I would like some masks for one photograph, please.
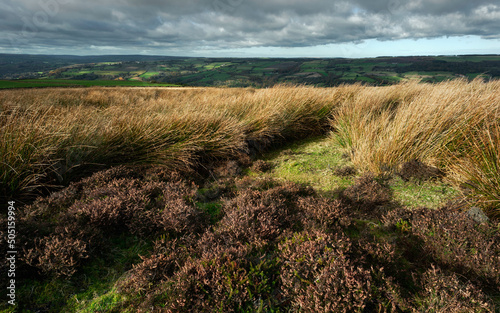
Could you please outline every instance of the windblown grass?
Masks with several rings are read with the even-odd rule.
[[[328,119],[339,97],[351,92],[352,87],[345,87],[334,90],[279,86],[274,88],[262,90],[244,89],[233,90],[221,89],[170,90],[166,89],[113,89],[105,88],[83,89],[59,89],[4,91],[0,94],[0,153],[2,157],[0,172],[4,195],[26,194],[43,185],[60,183],[68,180],[81,168],[99,164],[108,166],[118,164],[160,164],[171,168],[194,167],[201,158],[227,158],[250,149],[261,150],[276,142],[320,133],[328,127]]]
[[[418,159],[438,165],[442,160],[443,147],[454,142],[463,130],[471,128],[480,123],[498,108],[500,82],[485,84],[478,80],[471,83],[459,80],[434,85],[413,83],[407,83],[386,88],[364,89],[353,98],[343,104],[332,123],[337,130],[337,139],[347,149],[356,165],[377,173],[396,170],[398,166],[413,159]]]
[[[457,185],[465,184],[470,187],[469,197],[480,198],[482,203],[496,207],[498,213],[498,167],[499,163],[498,136],[498,114],[500,107],[500,81],[485,83],[477,79],[471,82],[463,80],[449,81],[434,85],[429,84],[407,83],[395,86],[378,88],[364,88],[342,104],[332,120],[332,125],[336,131],[333,136],[349,155],[355,166],[361,169],[379,174],[384,173],[399,173],[402,165],[415,159],[439,168],[450,176]],[[484,125],[489,125],[485,130]]]
[[[449,167],[450,177],[456,184],[462,185],[471,200],[487,208],[492,215],[500,216],[500,117],[498,111],[489,122],[477,126],[470,129],[466,129],[466,133],[464,133],[460,145],[463,151],[461,156],[453,155],[449,157],[450,161]]]

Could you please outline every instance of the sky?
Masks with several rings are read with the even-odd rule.
[[[482,0],[237,0],[10,0],[2,0],[0,11],[0,53],[96,55],[125,54],[217,57],[340,57],[353,58],[385,56],[426,55],[500,54],[500,0]]]

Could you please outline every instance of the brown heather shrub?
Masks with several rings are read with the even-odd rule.
[[[209,184],[236,184],[238,188],[224,194],[220,220],[210,226],[195,205],[197,188],[174,173],[128,169],[123,167],[98,173],[72,185],[58,194],[39,200],[19,216],[20,230],[34,235],[25,238],[24,256],[19,265],[22,272],[37,270],[46,275],[69,277],[77,272],[83,262],[90,258],[111,257],[108,251],[114,236],[135,236],[153,243],[154,247],[115,285],[126,300],[121,305],[137,312],[260,312],[272,311],[325,312],[418,312],[493,311],[486,295],[499,286],[499,233],[492,224],[475,224],[463,213],[449,213],[446,208],[439,210],[420,209],[412,211],[402,208],[387,212],[378,224],[371,214],[368,220],[352,209],[353,204],[365,208],[376,202],[379,185],[372,175],[365,176],[352,188],[365,202],[336,200],[320,197],[311,189],[297,184],[249,178],[222,178]]]
[[[341,167],[334,170],[334,175],[340,176],[343,177],[347,177],[354,176],[357,172],[355,168],[351,166],[343,166],[345,167]]]
[[[412,307],[409,299],[402,294],[401,287],[396,283],[392,277],[384,275],[383,268],[372,269],[371,273],[374,277],[373,282],[374,287],[373,290],[373,295],[370,302],[366,307],[365,312],[378,312],[382,313],[397,312],[410,312]]]
[[[290,302],[293,309],[302,312],[362,312],[371,297],[371,277],[370,272],[353,263],[347,256],[350,252],[351,243],[349,239],[341,234],[333,236],[319,231],[308,231],[301,233],[297,233],[291,238],[287,238],[283,243],[279,245],[280,257],[283,263],[280,276],[282,284],[282,292],[286,300]]]
[[[363,209],[368,210],[374,209],[376,206],[386,204],[391,201],[392,195],[390,189],[384,186],[377,181],[372,173],[367,173],[356,179],[355,183],[344,190],[341,194],[341,199],[347,199],[351,203]]]
[[[433,266],[425,272],[422,278],[422,287],[423,291],[416,297],[415,301],[416,307],[415,312],[478,312],[495,312],[495,307],[480,289],[468,282],[463,282],[454,274],[446,274]]]
[[[416,159],[414,159],[407,162],[403,163],[400,170],[398,174],[403,180],[408,181],[411,179],[414,179],[418,181],[424,181],[441,177],[444,175],[438,168],[427,165]]]
[[[108,231],[127,231],[142,236],[147,236],[162,231],[176,235],[188,231],[197,232],[202,223],[200,212],[192,205],[187,203],[186,199],[190,194],[194,197],[194,192],[180,182],[142,182],[138,180],[122,178],[114,180],[98,188],[87,191],[87,198],[83,201],[77,201],[68,209],[68,214],[84,220],[100,229]]]
[[[234,187],[235,187],[235,182],[239,178],[229,177],[222,177],[214,181],[210,180],[205,180],[199,183],[204,187],[202,188],[198,188],[194,200],[206,203],[234,197],[236,191]]]
[[[175,236],[186,231],[199,232],[202,226],[201,213],[189,202],[195,195],[195,188],[188,185],[173,174],[173,180],[168,182],[156,181],[145,181],[125,177],[129,171],[121,168],[96,173],[90,178],[82,180],[79,184],[87,187],[83,190],[85,197],[81,200],[75,202],[68,210],[66,214],[68,220],[75,220],[84,221],[103,231],[125,231],[141,236],[149,236],[161,231],[169,233]]]
[[[262,254],[251,244],[223,243],[212,232],[207,232],[196,246],[192,246],[192,257],[180,257],[174,266],[171,262],[159,263],[156,256],[146,265],[140,265],[136,268],[148,267],[148,273],[154,272],[157,277],[169,277],[165,280],[157,282],[149,294],[142,298],[142,302],[137,306],[140,312],[148,312],[152,306],[163,312],[242,312],[264,310],[277,301],[273,298],[274,282],[277,278],[276,260]],[[180,266],[172,276],[169,270]]]
[[[266,161],[262,160],[258,160],[253,163],[252,170],[255,170],[253,171],[264,173],[272,169],[272,164]]]
[[[367,233],[362,232],[359,239],[353,243],[355,257],[363,259],[366,259],[369,264],[375,264],[383,268],[384,272],[392,276],[396,276],[407,269],[401,266],[402,255],[400,251],[398,251],[394,242],[386,242],[375,239]]]
[[[47,208],[42,211],[48,216],[55,216],[62,212],[69,207],[76,201],[82,197],[81,190],[78,186],[73,183],[67,187],[59,191],[51,193],[48,197],[41,197],[37,199],[31,207],[33,208],[25,210],[28,212],[38,209]]]
[[[95,173],[93,173],[90,177],[84,178],[78,182],[71,184],[80,191],[86,192],[94,190],[107,185],[111,182],[116,180],[125,179],[137,179],[141,178],[140,172],[139,168],[128,167],[123,165],[119,165],[106,170],[99,171]]]
[[[372,276],[372,295],[367,307],[367,312],[406,312],[411,310],[412,306],[410,301],[418,287],[413,274],[418,271],[419,264],[415,264],[410,260],[414,260],[411,253],[408,253],[407,246],[392,236],[388,237],[381,235],[384,231],[380,226],[371,225],[376,229],[371,229],[370,225],[366,225],[352,242],[352,251],[351,258],[355,260],[362,260],[365,268],[369,268]]]
[[[164,253],[158,253],[156,246],[151,257],[145,259],[130,272],[122,288],[124,292],[134,294],[135,290],[142,290],[140,309],[145,312],[152,306],[165,308],[164,312],[201,312],[222,311],[226,312],[263,310],[277,306],[279,264],[274,252],[275,246],[282,234],[292,229],[299,228],[301,224],[298,203],[304,197],[311,197],[312,190],[296,184],[288,183],[265,190],[243,189],[232,199],[226,201],[223,206],[225,215],[213,228],[209,229],[198,238],[192,237],[192,241],[186,242],[182,251],[172,242],[160,242],[165,246]]]
[[[155,242],[151,256],[147,257],[141,256],[142,262],[136,265],[128,273],[127,278],[119,283],[119,289],[123,292],[130,293],[147,294],[152,289],[161,283],[168,280],[184,263],[187,258],[187,253],[185,248],[180,247],[176,239],[170,240],[161,239]]]
[[[20,272],[25,270],[26,264],[39,269],[46,274],[71,276],[80,265],[83,258],[108,255],[112,238],[132,235],[148,240],[161,234],[175,238],[189,234],[201,233],[208,224],[203,220],[202,213],[190,202],[196,192],[194,186],[188,184],[174,174],[169,181],[155,181],[138,179],[145,173],[132,173],[136,178],[125,178],[131,170],[123,168],[117,168],[95,174],[62,190],[58,193],[42,199],[38,199],[34,204],[19,209],[18,221],[19,239],[23,244],[26,257],[18,264]]]
[[[339,200],[333,200],[325,198],[307,197],[298,199],[298,207],[306,216],[304,223],[308,222],[313,229],[321,229],[325,231],[332,230],[338,230],[338,227],[348,227],[352,222],[349,208]]]
[[[72,183],[67,187],[57,192],[52,193],[48,196],[38,198],[33,204],[22,207],[18,210],[19,226],[27,229],[23,233],[31,235],[29,237],[44,236],[54,231],[54,228],[61,227],[72,228],[77,218],[67,210],[74,205],[77,205],[97,199],[103,200],[108,198],[116,192],[117,185],[112,188],[109,186],[113,180],[119,180],[125,184],[133,184],[131,180],[127,183],[127,176],[139,178],[136,172],[121,166],[116,168],[112,168],[106,171],[98,172],[93,175],[78,182]],[[84,228],[89,223],[76,223],[76,228]]]
[[[70,277],[75,273],[82,259],[88,258],[86,243],[82,241],[61,234],[59,235],[48,236],[40,239],[35,239],[35,248],[31,248],[24,251],[23,261],[29,265],[37,268],[45,274],[50,274],[56,276],[63,276]]]
[[[500,235],[497,230],[493,227],[485,225],[478,225],[473,221],[464,213],[450,213],[445,209],[431,213],[427,212],[425,214],[413,219],[411,223],[414,234],[420,237],[424,244],[424,248],[428,253],[432,255],[436,262],[452,269],[456,272],[465,276],[472,281],[481,283],[482,282],[493,285],[500,286]]]
[[[279,236],[283,230],[280,226],[285,226],[290,217],[288,216],[289,210],[282,204],[277,205],[273,203],[268,206],[263,205],[255,207],[247,205],[226,211],[226,214],[219,223],[218,231],[228,237],[238,242],[254,242],[260,239],[268,240],[272,240]],[[284,220],[281,218],[287,218]]]
[[[384,218],[385,223],[407,234],[408,246],[419,245],[422,250],[419,255],[413,255],[422,259],[418,262],[430,263],[437,263],[441,268],[447,268],[465,277],[471,281],[480,285],[493,286],[500,286],[500,232],[492,225],[475,223],[466,213],[456,212],[450,213],[446,207],[438,210],[422,209],[410,212],[403,209],[388,213]]]
[[[234,312],[241,308],[247,307],[251,305],[251,295],[248,290],[249,284],[248,273],[249,263],[245,257],[249,252],[247,247],[242,245],[225,249],[225,251],[210,259],[189,259],[170,281],[164,284],[162,294],[156,297],[155,302],[164,306],[167,312],[210,312],[216,310],[223,312]]]
[[[300,196],[312,195],[312,189],[306,188],[294,183],[286,183],[282,185],[263,191],[251,190],[249,189],[240,191],[236,198],[230,200],[223,206],[226,214],[220,222],[217,231],[226,234],[231,237],[242,242],[251,242],[260,238],[267,240],[273,240],[279,236],[283,230],[290,228],[298,227],[296,202]]]
[[[215,176],[220,178],[223,177],[233,177],[240,176],[242,173],[242,169],[238,161],[234,160],[231,160],[223,162],[219,162],[219,166],[216,167],[214,171]]]

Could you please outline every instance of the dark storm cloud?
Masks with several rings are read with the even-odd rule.
[[[299,47],[333,43],[358,42],[368,39],[391,40],[410,38],[430,38],[444,36],[478,35],[484,38],[500,38],[500,4],[496,1],[475,0],[356,0],[352,1],[336,0],[206,0],[149,0],[145,1],[127,0],[87,1],[65,0],[4,0],[0,13],[0,47],[7,49],[23,49],[35,47],[39,49],[55,47],[73,49],[75,53],[93,48],[141,49],[152,52],[161,52],[166,49],[176,49],[187,51],[194,49],[218,49],[266,46]]]

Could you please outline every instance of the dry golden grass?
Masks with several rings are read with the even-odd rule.
[[[464,183],[472,189],[483,202],[495,208],[491,212],[498,212],[499,197],[498,170],[499,161],[498,136],[500,101],[500,81],[485,83],[480,80],[469,82],[461,79],[437,84],[404,83],[396,86],[375,88],[363,88],[352,98],[342,104],[332,120],[332,125],[336,130],[334,137],[344,148],[358,168],[377,173],[398,172],[403,164],[415,159],[439,167],[447,173],[458,186]]]
[[[365,88],[352,99],[344,103],[337,113],[333,122],[339,133],[339,138],[344,147],[349,149],[354,164],[377,173],[389,170],[394,170],[403,163],[416,158],[426,162],[438,164],[441,162],[442,148],[447,144],[454,141],[461,131],[473,127],[485,119],[498,109],[500,97],[500,82],[485,84],[477,80],[471,83],[465,81],[458,80],[434,85],[427,84],[407,83],[395,86],[372,89]]]
[[[495,114],[489,117],[488,121],[474,127],[465,129],[460,138],[448,155],[448,162],[449,178],[458,185],[465,187],[465,191],[471,200],[488,209],[490,214],[500,217],[500,114],[498,110]]]
[[[270,89],[190,89],[186,90],[110,88],[21,90],[1,91],[0,96],[0,152],[2,159],[0,166],[0,175],[4,194],[26,193],[47,182],[49,177],[57,176],[61,180],[75,169],[84,164],[160,164],[174,168],[194,166],[201,157],[210,158],[230,157],[251,147],[263,148],[274,142],[319,133],[328,123],[328,118],[333,108],[346,93],[352,93],[350,86],[333,90],[302,87],[278,86]]]

